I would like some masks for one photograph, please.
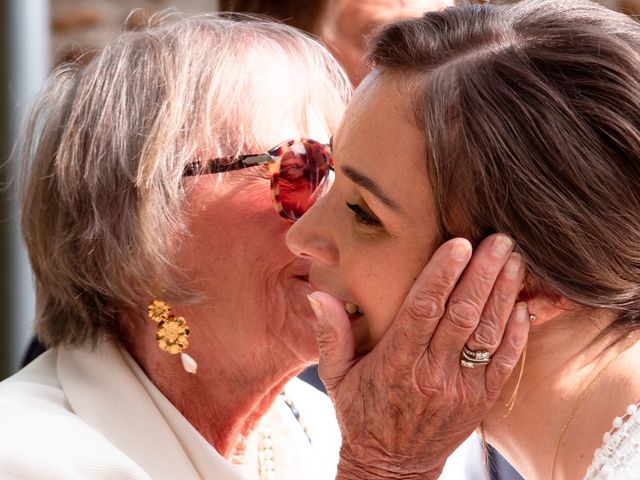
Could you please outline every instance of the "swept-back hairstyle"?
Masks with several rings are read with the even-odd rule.
[[[514,237],[536,285],[590,307],[605,307],[620,311],[619,325],[636,325],[640,316],[640,26],[634,20],[585,0],[526,0],[511,6],[469,5],[432,13],[386,27],[373,39],[371,61],[386,75],[405,84],[415,100],[417,124],[424,130],[429,177],[436,195],[441,238],[463,235],[475,241],[498,230]]]
[[[285,124],[305,131],[309,120],[325,122],[329,132],[337,125],[349,95],[349,81],[327,51],[314,40],[285,25],[248,19],[236,21],[214,16],[185,18],[174,15],[152,20],[148,29],[125,33],[86,63],[64,64],[55,71],[44,88],[30,118],[20,154],[24,167],[22,182],[22,228],[36,282],[36,327],[40,339],[50,346],[95,340],[102,334],[116,333],[118,313],[124,308],[142,309],[152,294],[179,300],[194,299],[197,292],[184,291],[180,269],[172,261],[172,251],[186,233],[182,207],[184,195],[181,178],[184,166],[198,155],[224,156],[269,148]]]

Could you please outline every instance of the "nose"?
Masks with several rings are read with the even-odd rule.
[[[330,211],[328,209],[327,200],[328,196],[324,196],[290,228],[287,234],[286,240],[288,248],[297,256],[328,265],[334,265],[338,263],[339,253],[335,242],[332,235],[332,227]]]

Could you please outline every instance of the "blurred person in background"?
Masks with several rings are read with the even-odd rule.
[[[358,85],[369,69],[366,63],[366,37],[381,26],[394,20],[419,16],[427,11],[443,9],[454,4],[454,0],[318,0],[312,1],[290,0],[283,1],[271,0],[221,0],[220,5],[221,10],[242,12],[266,15],[317,36],[323,41],[345,69],[354,86]]]
[[[438,249],[407,297],[394,325],[375,351],[346,359],[325,323],[315,321],[309,305],[309,260],[296,258],[284,245],[288,228],[330,187],[332,160],[328,144],[350,96],[349,80],[330,54],[312,39],[285,25],[256,21],[239,22],[216,17],[170,19],[140,31],[125,33],[88,61],[62,65],[54,71],[33,111],[21,150],[23,163],[22,228],[36,282],[37,336],[51,349],[0,385],[0,478],[315,479],[437,478],[448,455],[474,430],[491,406],[521,354],[529,323],[511,312],[523,276],[501,272],[509,253],[497,259],[481,247],[471,260],[471,246],[462,239],[453,239]],[[504,333],[504,342],[488,366],[471,371],[463,369],[448,346],[465,344],[469,330],[457,328],[459,322]],[[323,355],[328,381],[342,386],[333,399],[339,407],[340,431],[329,399],[294,378],[302,369],[318,360]],[[491,316],[460,318],[455,307],[480,290]],[[358,313],[348,301],[340,307],[356,318]],[[369,435],[374,424],[384,435]],[[493,283],[508,287],[493,293]],[[494,276],[481,275],[491,265]]]

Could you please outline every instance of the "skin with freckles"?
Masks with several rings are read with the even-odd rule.
[[[411,285],[433,253],[437,229],[433,197],[428,185],[421,133],[409,117],[408,99],[393,85],[383,85],[376,75],[371,75],[359,88],[338,132],[333,139],[336,179],[331,191],[294,226],[288,239],[294,251],[314,260],[309,277],[313,285],[341,300],[359,305],[363,315],[351,320],[359,352],[363,353],[370,350],[381,339],[395,315]]]

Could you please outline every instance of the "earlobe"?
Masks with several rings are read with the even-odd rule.
[[[532,325],[536,326],[544,324],[554,319],[558,316],[566,312],[571,310],[575,307],[574,303],[564,297],[557,295],[552,296],[540,294],[533,296],[526,300],[530,314],[530,318]]]
[[[526,302],[530,316],[530,321],[533,326],[542,325],[555,318],[559,315],[575,308],[575,303],[557,293],[545,285],[529,273],[525,275],[522,287],[516,302]]]

